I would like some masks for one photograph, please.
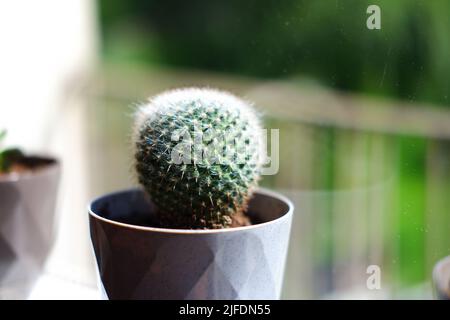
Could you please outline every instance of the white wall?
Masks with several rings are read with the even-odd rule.
[[[0,129],[4,128],[8,129],[7,145],[18,145],[28,152],[49,153],[56,155],[61,161],[63,166],[63,176],[60,190],[58,212],[59,220],[58,229],[58,238],[47,266],[47,272],[75,282],[95,284],[87,221],[87,187],[85,135],[83,113],[85,109],[82,99],[74,99],[74,91],[92,70],[97,62],[97,40],[96,1],[86,0],[16,0],[6,1],[0,0]]]
[[[96,55],[96,45],[95,2],[90,0],[38,0],[12,0],[8,1],[0,1],[0,128],[8,128],[8,142],[21,145],[29,150],[35,151],[49,148],[51,136],[54,132],[59,113],[63,111],[65,95],[70,88],[71,81],[91,67]]]

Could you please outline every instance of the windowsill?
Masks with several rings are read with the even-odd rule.
[[[95,287],[82,284],[47,273],[45,273],[39,278],[28,299],[31,300],[97,300],[101,299],[101,292]]]

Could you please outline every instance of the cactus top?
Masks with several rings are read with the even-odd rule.
[[[261,166],[263,158],[262,131],[259,118],[250,104],[226,92],[210,89],[188,88],[165,92],[152,98],[140,108],[136,115],[134,132],[135,164],[138,179],[157,207],[161,225],[166,227],[185,228],[219,228],[231,226],[235,214],[245,211],[249,198],[259,179]]]

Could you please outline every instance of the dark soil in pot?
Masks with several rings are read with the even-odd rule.
[[[161,222],[156,214],[157,210],[151,203],[151,200],[146,196],[145,196],[149,205],[147,212],[140,210],[131,211],[126,214],[119,214],[111,207],[111,203],[109,202],[102,203],[97,212],[101,216],[115,221],[133,225],[145,227],[162,228],[167,228]],[[249,212],[241,213],[238,217],[234,218],[240,221],[231,227],[237,227],[248,226],[258,224],[262,222],[262,221],[254,212],[248,211]]]
[[[11,164],[7,171],[0,171],[0,177],[4,177],[10,175],[29,175],[37,172],[57,163],[55,159],[46,158],[35,156],[24,156],[26,157],[21,157],[14,160]]]

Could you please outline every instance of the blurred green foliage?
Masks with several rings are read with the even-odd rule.
[[[249,0],[200,0],[182,1],[132,0],[128,1],[112,0],[100,0],[100,9],[105,57],[114,60],[123,60],[190,68],[197,68],[267,78],[291,78],[308,76],[334,88],[402,98],[408,100],[419,100],[448,104],[448,93],[450,89],[450,18],[450,0],[399,0],[395,1],[379,0],[374,1],[358,0],[287,0],[283,1]],[[381,7],[382,30],[370,30],[366,28],[367,10],[368,4],[377,4]]]
[[[6,138],[7,132],[6,130],[0,130],[0,173],[4,173],[8,171],[13,163],[19,159],[23,157],[23,153],[17,148],[4,148],[3,145],[3,140]]]

